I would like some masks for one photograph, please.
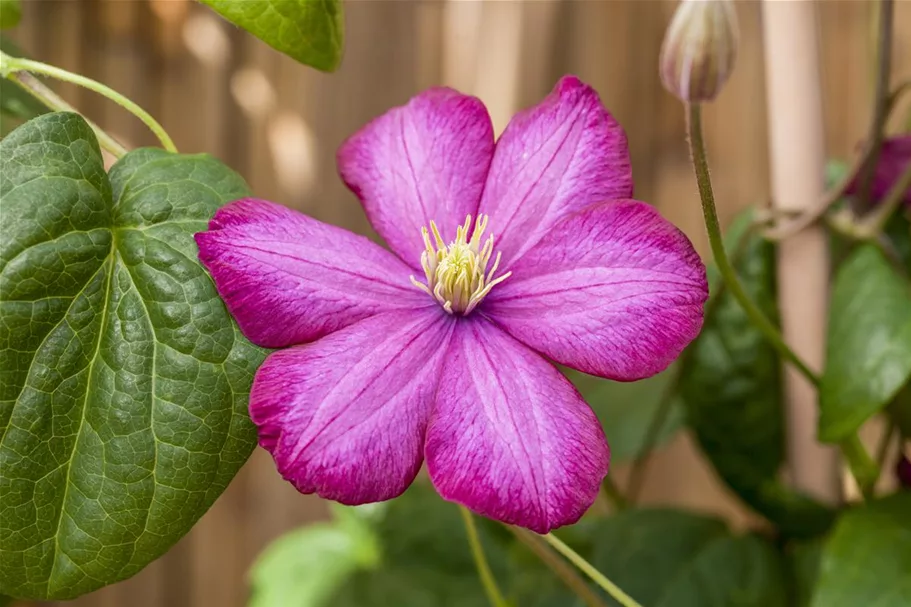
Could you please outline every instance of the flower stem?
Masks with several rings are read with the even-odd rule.
[[[39,80],[27,72],[12,72],[6,77],[19,86],[53,111],[78,113],[77,110]],[[87,119],[86,121],[93,130],[102,148],[118,159],[124,156],[127,152],[126,148],[95,123]]]
[[[159,139],[164,149],[176,154],[177,150],[172,140],[162,127],[151,115],[129,99],[110,88],[98,82],[83,76],[49,65],[26,59],[12,57],[0,51],[0,75],[15,81],[44,103],[47,89],[39,93],[31,87],[37,79],[27,85],[22,83],[23,72],[30,72],[55,78],[66,82],[70,82],[91,90],[113,101],[140,119]]]
[[[545,540],[600,587],[606,591],[611,597],[624,607],[643,607],[596,569],[582,557],[551,533],[541,536]]]
[[[816,387],[820,385],[820,379],[794,352],[784,341],[780,332],[749,297],[740,282],[724,248],[720,225],[718,219],[706,154],[701,122],[701,108],[699,104],[687,104],[687,125],[691,155],[700,196],[708,236],[714,259],[725,285],[731,292],[753,324],[773,347]]]
[[[879,467],[869,454],[856,432],[840,443],[841,452],[848,464],[850,470],[860,489],[865,501],[872,499],[874,494],[875,485],[880,473]]]
[[[494,607],[508,607],[508,604],[503,597],[499,589],[485,556],[481,542],[474,522],[472,513],[463,506],[458,506],[464,522],[469,543],[478,571],[480,579],[484,588],[490,603]]]
[[[862,170],[858,197],[852,209],[859,216],[870,208],[872,189],[887,117],[890,99],[889,90],[889,82],[891,71],[891,62],[893,29],[893,12],[894,0],[880,0],[878,7],[878,47],[877,52],[878,68],[875,93],[873,122],[870,137],[871,151]]]
[[[561,581],[581,599],[587,607],[608,607],[597,594],[567,563],[553,552],[537,535],[517,527],[506,525],[509,530],[515,535],[517,539],[538,556],[544,564],[548,566]]]
[[[885,197],[877,207],[865,218],[861,222],[864,226],[864,233],[872,237],[881,233],[889,219],[901,204],[905,196],[911,187],[911,165],[909,165],[895,182]]]

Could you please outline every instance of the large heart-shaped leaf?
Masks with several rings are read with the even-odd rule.
[[[200,0],[231,22],[256,36],[277,50],[300,62],[324,71],[333,71],[340,65],[344,44],[344,18],[340,0]]]
[[[192,233],[203,230],[219,205],[247,194],[242,178],[208,156],[178,156],[159,150],[139,150],[126,155],[106,176],[98,144],[89,126],[77,114],[46,114],[20,127],[0,143],[0,186],[4,230],[0,248],[0,545],[0,593],[29,598],[70,598],[135,574],[184,535],[223,490],[254,447],[255,433],[246,411],[248,390],[263,353],[243,339],[198,261]]]
[[[907,281],[893,269],[880,251],[874,245],[866,245],[857,249],[838,271],[833,292],[827,332],[827,354],[820,395],[819,439],[828,442],[840,441],[851,435],[867,420],[888,405],[911,376],[911,290]]]
[[[849,607],[866,606],[887,607],[906,607],[911,604],[911,493],[904,492],[846,513],[838,523],[823,550],[817,586],[811,603],[813,607]]]
[[[785,458],[785,428],[781,364],[776,351],[750,321],[732,294],[725,288],[716,271],[710,271],[711,295],[702,332],[683,355],[680,384],[688,421],[704,451],[723,480],[752,507],[791,534],[816,534],[826,529],[833,516],[826,508],[778,483],[777,476]],[[772,243],[748,230],[751,219],[750,213],[744,213],[732,226],[726,240],[741,282],[751,297],[770,319],[777,321],[775,250]]]
[[[592,564],[641,604],[653,607],[784,607],[787,603],[782,564],[772,547],[756,537],[731,535],[721,521],[678,511],[666,510],[634,510],[624,512],[599,523],[593,534],[595,549]]]

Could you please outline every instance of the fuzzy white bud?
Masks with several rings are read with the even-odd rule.
[[[714,100],[732,73],[736,59],[739,36],[736,14],[732,0],[682,0],[673,17],[662,44],[659,65],[660,76],[664,87],[684,102],[697,103]]]

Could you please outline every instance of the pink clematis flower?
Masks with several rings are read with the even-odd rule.
[[[540,532],[577,521],[594,500],[609,464],[609,449],[597,417],[550,360],[596,375],[628,382],[661,372],[700,331],[707,292],[705,269],[686,237],[647,204],[630,200],[633,186],[625,135],[589,86],[567,76],[541,104],[517,115],[496,143],[488,113],[481,101],[449,89],[432,89],[373,121],[343,144],[337,156],[341,176],[362,202],[371,224],[389,245],[392,253],[361,237],[269,202],[247,199],[224,206],[197,240],[202,260],[243,332],[255,343],[276,349],[257,372],[249,403],[261,445],[272,453],[280,473],[300,490],[351,505],[399,496],[413,481],[424,461],[438,493],[483,515]]]

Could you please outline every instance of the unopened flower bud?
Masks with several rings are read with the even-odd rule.
[[[696,103],[714,100],[734,69],[739,36],[736,15],[732,0],[682,0],[676,10],[662,44],[659,65],[660,76],[663,84],[670,92],[685,102]]]

